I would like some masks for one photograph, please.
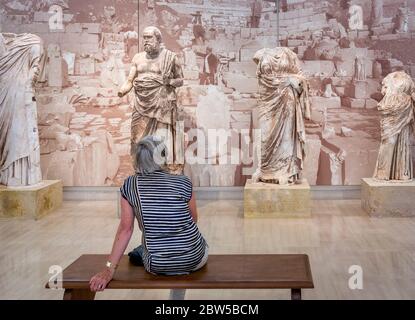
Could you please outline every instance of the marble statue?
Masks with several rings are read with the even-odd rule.
[[[259,120],[261,131],[261,154],[259,168],[253,176],[254,183],[260,181],[284,185],[299,182],[305,156],[305,131],[304,118],[310,119],[310,105],[308,95],[308,84],[300,69],[300,62],[296,54],[288,48],[282,47],[261,49],[254,55],[254,61],[257,65],[257,74],[259,82],[260,103],[258,108]]]
[[[183,72],[181,66],[178,61],[176,54],[164,47],[160,30],[155,27],[147,27],[143,32],[144,51],[135,55],[132,61],[132,66],[126,83],[120,88],[118,95],[122,97],[133,89],[135,96],[131,127],[131,154],[135,153],[135,145],[140,141],[142,137],[149,135],[155,135],[163,138],[168,150],[167,159],[169,170],[173,173],[179,173],[183,170],[184,148],[184,136],[177,131],[176,125],[179,115],[176,99],[176,88],[183,85]],[[182,138],[176,139],[177,136],[182,136]]]
[[[323,94],[323,97],[327,98],[336,97],[338,96],[334,91],[331,83],[327,83],[325,86],[325,90]]]
[[[405,6],[401,7],[398,10],[397,16],[395,18],[395,32],[400,33],[407,33],[409,30],[409,11],[407,7]]]
[[[366,76],[365,61],[364,57],[358,56],[356,56],[355,61],[355,68],[354,79],[357,80],[363,81],[366,80]]]
[[[354,4],[349,7],[349,29],[352,30],[360,30],[364,29],[363,16],[363,10],[361,6],[360,5]]]
[[[372,27],[377,26],[378,26],[382,23],[383,19],[383,10],[384,0],[372,0],[372,23]]]
[[[387,180],[410,181],[414,177],[411,144],[411,138],[414,134],[415,124],[414,112],[415,104],[415,84],[409,75],[402,71],[391,73],[385,77],[382,83],[382,93],[384,96],[377,106],[381,117],[381,142],[375,171],[374,178],[381,180]]]
[[[35,99],[34,86],[44,69],[46,55],[44,50],[43,41],[37,36],[33,34],[4,34],[4,50],[0,58],[0,183],[7,186],[24,186],[38,184],[42,179],[40,164],[40,148],[37,121],[37,112]]]

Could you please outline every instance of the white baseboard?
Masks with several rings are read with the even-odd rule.
[[[119,200],[119,187],[64,187],[64,201],[92,201],[115,200]],[[330,200],[353,199],[360,199],[361,185],[357,185],[355,186],[311,186],[311,193],[312,199],[319,200]],[[197,199],[202,200],[243,200],[243,193],[244,187],[195,187]]]

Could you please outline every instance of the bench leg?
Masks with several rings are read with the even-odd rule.
[[[302,299],[301,294],[301,289],[291,289],[291,300],[300,300]]]
[[[170,291],[169,300],[184,300],[185,297],[186,289],[171,289]]]
[[[63,296],[63,300],[94,300],[96,292],[92,292],[88,289],[65,289],[64,295]]]

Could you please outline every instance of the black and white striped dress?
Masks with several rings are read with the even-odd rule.
[[[207,244],[191,216],[188,204],[192,194],[192,184],[189,178],[183,175],[172,175],[160,170],[150,174],[136,174],[128,177],[120,189],[122,195],[130,204],[133,208],[142,231],[143,261],[145,269],[150,273],[171,275],[178,274],[187,274],[194,270],[201,262],[207,252]]]

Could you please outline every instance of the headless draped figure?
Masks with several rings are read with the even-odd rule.
[[[0,178],[0,184],[10,186],[22,186],[38,184],[42,179],[40,165],[40,149],[38,132],[36,103],[34,97],[34,86],[44,68],[45,58],[43,43],[38,36],[31,34],[5,34],[3,53],[0,57]]]
[[[381,142],[374,175],[374,178],[381,180],[411,181],[414,177],[412,152],[411,147],[411,137],[413,137],[414,131],[415,85],[411,77],[403,71],[389,73],[382,82],[382,93],[384,97],[377,106],[380,112],[381,120],[380,124],[381,128]]]
[[[296,54],[288,48],[279,47],[274,49],[262,49],[255,54],[254,59],[258,66],[257,70],[260,92],[259,119],[261,131],[261,148],[260,167],[253,176],[253,180],[281,184],[288,184],[297,182],[300,178],[305,156],[305,133],[304,118],[310,118],[310,106],[308,96],[308,87],[307,80],[301,75],[299,59]]]

